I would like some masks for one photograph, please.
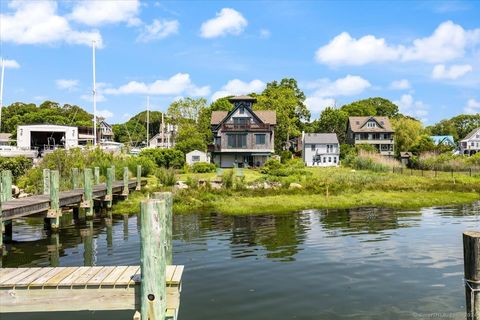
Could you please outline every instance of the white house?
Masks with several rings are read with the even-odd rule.
[[[175,137],[178,131],[178,127],[174,125],[168,124],[164,125],[162,124],[160,129],[158,133],[151,138],[148,143],[148,146],[152,148],[160,148],[167,149],[174,148],[175,144]]]
[[[209,157],[206,153],[198,150],[194,150],[186,154],[186,163],[189,165],[193,165],[194,163],[201,162],[205,162],[209,163],[210,161]]]
[[[302,133],[302,143],[303,147],[302,154],[303,160],[306,166],[320,166],[324,167],[331,166],[338,166],[340,157],[340,147],[336,133]]]
[[[49,150],[54,149],[58,147],[68,149],[73,148],[78,146],[78,127],[44,124],[38,124],[36,125],[19,125],[17,128],[17,146],[19,149],[28,150],[32,149]]]
[[[471,155],[475,154],[480,151],[480,127],[471,131],[465,138],[460,141],[460,150],[461,154],[467,155]]]

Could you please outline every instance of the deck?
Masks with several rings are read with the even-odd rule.
[[[97,266],[93,267],[68,267],[4,268],[0,269],[0,313],[75,311],[135,310],[139,310],[140,290],[140,266]],[[184,266],[177,265],[166,266],[166,280],[167,302],[166,319],[177,319],[180,302],[181,283]]]

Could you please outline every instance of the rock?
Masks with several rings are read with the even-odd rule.
[[[175,184],[175,188],[178,189],[187,189],[189,188],[188,185],[187,185],[182,181],[177,181]]]
[[[290,189],[299,189],[303,188],[302,185],[301,185],[297,183],[290,183],[289,188]]]

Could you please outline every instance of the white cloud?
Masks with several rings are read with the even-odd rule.
[[[262,92],[266,85],[263,81],[256,79],[249,82],[245,82],[238,79],[234,79],[229,81],[218,91],[213,94],[211,99],[214,101],[220,98],[228,96],[242,95],[246,94]]]
[[[157,80],[150,84],[136,81],[132,81],[124,85],[117,88],[106,88],[103,93],[116,95],[127,94],[140,94],[163,95],[179,95],[184,93],[195,96],[206,96],[211,93],[209,86],[199,87],[193,84],[188,73],[178,73],[166,80]]]
[[[311,111],[318,112],[322,111],[326,107],[335,105],[335,101],[334,97],[341,96],[352,96],[357,95],[363,92],[367,89],[371,87],[371,85],[369,81],[359,76],[346,75],[348,76],[332,81],[326,77],[306,84],[306,88],[315,90],[312,94],[308,96],[305,102]]]
[[[447,79],[454,80],[463,76],[468,73],[472,71],[472,66],[467,64],[461,65],[453,65],[449,67],[447,67],[443,64],[438,64],[440,65],[435,65],[432,71],[432,78],[435,79]]]
[[[92,40],[96,40],[99,47],[102,47],[102,38],[99,32],[95,30],[87,31],[80,31],[72,29],[67,19],[57,14],[57,3],[52,1],[13,1],[7,6],[15,12],[8,14],[1,14],[0,19],[2,22],[0,25],[0,32],[4,41],[19,44],[52,44],[61,42],[65,42],[69,44],[75,44],[90,45]]]
[[[159,20],[155,19],[151,25],[145,25],[143,30],[138,37],[136,41],[145,42],[149,42],[155,40],[166,38],[170,35],[178,33],[179,23],[177,20]]]
[[[243,32],[244,28],[248,25],[248,21],[245,19],[241,13],[233,9],[229,8],[224,8],[216,14],[216,17],[206,21],[201,25],[201,36],[205,38],[213,38],[228,35],[226,34],[238,35]]]
[[[107,119],[111,118],[114,114],[110,111],[105,109],[103,110],[97,110],[97,117],[101,117],[102,118]]]
[[[362,65],[374,62],[382,62],[395,60],[399,58],[399,48],[389,47],[384,38],[377,38],[371,34],[357,39],[353,38],[346,32],[342,32],[328,43],[328,44],[318,49],[315,55],[317,62],[329,65]]]
[[[393,81],[390,85],[390,88],[394,90],[406,90],[411,88],[411,86],[410,82],[406,79],[400,79],[402,80],[397,80]]]
[[[472,98],[467,101],[467,105],[465,106],[464,111],[467,114],[473,114],[480,113],[480,102]]]
[[[4,59],[3,62],[5,68],[20,68],[20,64],[15,60]]]
[[[261,29],[260,32],[260,38],[265,39],[269,38],[271,35],[271,34],[270,30],[266,29]]]
[[[335,37],[326,45],[318,49],[315,55],[317,62],[333,66],[342,65],[363,65],[371,63],[378,63],[390,61],[421,61],[429,63],[440,63],[463,57],[467,48],[474,46],[480,42],[480,29],[465,30],[463,27],[450,21],[447,21],[440,24],[430,36],[413,40],[411,44],[407,45],[393,45],[389,44],[382,38],[378,38],[373,35],[367,35],[357,39],[351,37],[349,33],[343,32]]]
[[[64,90],[72,91],[76,89],[79,83],[79,81],[78,80],[70,79],[59,79],[55,81],[56,83],[57,88]]]
[[[96,26],[125,22],[131,25],[139,25],[141,22],[137,16],[139,12],[140,4],[140,0],[124,0],[120,1],[114,0],[98,0],[96,1],[77,1],[71,13],[68,17],[72,20],[76,22],[91,26]]]
[[[401,113],[415,117],[425,122],[428,119],[424,118],[428,115],[428,105],[427,105],[421,101],[415,100],[413,96],[409,94],[405,94],[401,96],[400,100],[394,101],[394,102],[399,108]]]

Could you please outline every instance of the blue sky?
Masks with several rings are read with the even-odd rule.
[[[47,99],[64,103],[78,104],[91,112],[92,60],[91,40],[97,40],[97,55],[98,110],[112,123],[121,122],[144,109],[148,95],[154,110],[165,110],[174,99],[187,96],[206,97],[209,101],[225,95],[261,92],[267,82],[288,77],[296,78],[307,97],[307,103],[314,119],[327,105],[340,105],[366,97],[381,96],[396,102],[404,113],[417,117],[427,124],[459,114],[480,112],[480,1],[455,2],[307,1],[128,1],[2,1],[0,27],[2,44],[0,54],[6,61],[4,105],[19,101],[39,103]]]

